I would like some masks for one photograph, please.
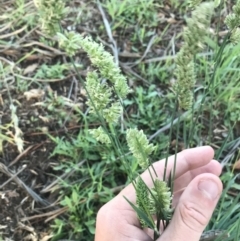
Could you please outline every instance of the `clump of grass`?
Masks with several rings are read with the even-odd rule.
[[[60,22],[67,14],[69,10],[66,6],[66,0],[62,1],[34,0],[34,3],[38,10],[39,17],[39,21],[41,28],[46,34],[53,35],[58,32],[60,31]]]
[[[112,19],[114,20],[114,28],[118,26],[119,27],[123,27],[128,24],[131,23],[133,24],[137,22],[139,25],[156,26],[157,22],[157,13],[156,9],[160,8],[163,5],[160,3],[156,3],[152,0],[148,1],[144,0],[137,0],[133,1],[129,0],[124,0],[120,2],[116,0],[108,0],[106,1],[105,1],[104,5]]]

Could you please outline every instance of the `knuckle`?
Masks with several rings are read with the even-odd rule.
[[[180,205],[179,210],[181,218],[185,225],[192,229],[193,230],[198,231],[202,231],[203,228],[207,225],[209,220],[208,219],[207,215],[203,212],[206,210],[201,209],[199,206],[194,203],[189,202],[185,202]]]

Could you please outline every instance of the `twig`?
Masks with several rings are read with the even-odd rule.
[[[22,28],[10,33],[4,35],[0,35],[0,39],[4,39],[12,36],[20,33],[26,29],[28,27],[26,26],[22,27]]]
[[[12,22],[9,23],[5,25],[5,26],[0,29],[0,33],[5,31],[5,30],[10,28],[12,24]]]
[[[72,75],[72,74],[69,75],[61,79],[38,79],[31,77],[27,77],[19,74],[13,73],[12,74],[16,77],[18,77],[25,80],[33,81],[33,80],[37,82],[42,82],[47,83],[52,82],[50,83],[54,82],[58,82],[63,81],[73,76]]]
[[[37,45],[35,46],[39,46],[43,48],[51,51],[56,55],[63,55],[67,54],[55,48],[48,46],[43,43],[35,41],[31,41],[30,43],[26,43],[20,46],[21,48],[26,47],[31,47]]]
[[[23,156],[27,154],[29,150],[33,148],[34,145],[32,145],[30,146],[17,156],[8,166],[9,167],[13,165]]]
[[[16,177],[17,177],[17,175],[21,173],[27,166],[28,165],[23,165],[22,167],[17,173],[13,174],[12,175],[10,179],[9,179],[4,183],[0,186],[0,190],[1,189]]]
[[[53,216],[57,215],[57,216],[61,214],[62,214],[68,210],[68,207],[64,207],[62,208],[61,208],[57,210],[51,211],[46,213],[34,215],[29,217],[25,217],[21,219],[22,222],[27,221],[29,221],[35,219],[46,217],[52,216],[55,215]]]
[[[131,68],[137,65],[141,62],[142,62],[143,58],[144,59],[151,48],[157,35],[156,34],[152,36],[150,40],[144,53],[141,58],[131,65],[128,67],[132,67]]]
[[[9,170],[3,163],[0,163],[0,171],[4,173],[16,182],[21,188],[25,189],[25,190],[35,201],[40,203],[45,206],[49,206],[50,204],[49,202],[43,199],[35,192],[30,188],[19,178],[15,174],[10,171]]]
[[[72,175],[76,170],[75,168],[69,172],[67,172],[63,173],[60,177],[56,178],[52,183],[40,191],[41,193],[45,193],[50,192],[53,187],[59,183],[59,180],[63,180],[63,179],[68,177]],[[77,167],[79,167],[83,165],[86,161],[87,160],[84,160],[80,162],[77,165]]]
[[[120,66],[122,67],[125,72],[128,72],[137,78],[143,81],[145,84],[150,85],[148,81],[136,73],[128,66],[120,62]]]

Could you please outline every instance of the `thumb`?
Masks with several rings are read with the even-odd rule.
[[[186,188],[181,196],[170,224],[161,237],[159,241],[169,241],[167,240],[176,241],[183,241],[188,240],[195,241],[199,241],[201,235],[208,223],[210,219],[218,201],[222,191],[222,184],[219,178],[212,174],[208,174],[204,173],[194,178],[191,182]]]

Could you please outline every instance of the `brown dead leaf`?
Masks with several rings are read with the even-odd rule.
[[[177,20],[174,18],[168,18],[167,21],[168,23],[173,24],[177,23]]]
[[[87,93],[85,89],[83,88],[81,88],[80,93],[83,97],[86,97],[87,95]]]
[[[49,117],[47,117],[39,115],[39,118],[45,123],[49,123],[50,121]]]
[[[235,162],[233,166],[233,169],[236,170],[240,170],[240,160],[239,160]]]
[[[6,195],[6,192],[0,192],[0,197],[3,201],[4,199],[6,203],[9,203],[9,200]]]
[[[38,240],[37,236],[31,233],[32,234],[28,234],[25,238],[24,236],[24,241],[38,241]]]
[[[36,63],[31,65],[30,65],[26,67],[23,73],[25,75],[30,74],[28,73],[33,73],[39,65]]]
[[[38,100],[42,98],[44,96],[45,92],[43,90],[39,89],[32,89],[29,91],[24,92],[24,96],[26,97],[27,101],[31,100],[32,99],[38,99]]]
[[[7,225],[0,225],[0,231],[2,229],[6,229],[7,227]]]
[[[7,194],[9,198],[19,197],[19,193],[17,193],[14,189],[13,191],[9,191]]]
[[[3,49],[3,53],[7,55],[7,56],[11,56],[15,57],[20,55],[20,52],[16,50],[8,49],[4,50]]]
[[[3,99],[1,93],[0,96],[0,105],[4,106],[2,105],[4,105]]]
[[[47,241],[51,239],[54,235],[48,235],[40,239],[40,241]]]
[[[26,56],[26,60],[30,60],[28,61],[43,59],[44,57],[45,56],[38,54],[32,54],[34,55],[30,55]]]

